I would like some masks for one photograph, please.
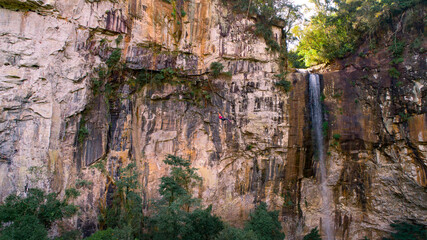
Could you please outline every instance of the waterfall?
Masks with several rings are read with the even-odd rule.
[[[334,238],[333,223],[331,218],[332,212],[330,207],[331,199],[331,192],[327,185],[327,172],[325,162],[324,153],[322,123],[322,110],[320,88],[320,84],[319,75],[315,74],[310,74],[309,79],[309,85],[310,101],[311,111],[310,111],[312,122],[312,127],[314,135],[315,151],[315,157],[319,163],[319,170],[320,189],[322,201],[322,230],[326,236],[328,240],[333,240]]]

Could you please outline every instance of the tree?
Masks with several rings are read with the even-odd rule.
[[[314,229],[312,229],[310,233],[304,236],[303,240],[321,240],[321,236],[320,236],[319,231],[316,226]]]
[[[196,206],[200,200],[192,198],[190,193],[191,189],[202,181],[201,177],[196,172],[197,169],[190,167],[191,163],[189,161],[173,155],[168,155],[166,159],[163,162],[171,167],[170,174],[171,175],[162,177],[159,187],[159,192],[162,197],[157,203],[156,206],[157,214],[149,220],[150,222],[150,228],[154,239],[158,240],[175,239],[180,239],[184,231],[186,225],[189,221],[189,216],[190,208]],[[190,234],[187,229],[186,234]]]
[[[218,234],[215,240],[258,240],[257,236],[255,234],[252,230],[246,231],[243,229],[236,228],[229,226],[227,226]]]
[[[393,16],[401,13],[407,9],[415,6],[421,2],[421,0],[386,0],[382,1],[372,0],[354,0],[350,1],[340,0],[334,0],[333,3],[329,0],[322,1],[318,0],[311,0],[316,6],[317,15],[314,16],[299,36],[300,36],[300,42],[298,48],[299,54],[304,57],[306,65],[312,65],[331,62],[336,58],[342,58],[353,51],[364,39],[369,38],[374,34],[383,26],[391,25]]]
[[[117,231],[127,229],[131,229],[133,238],[142,238],[143,232],[143,218],[142,199],[140,195],[140,185],[138,181],[139,172],[136,169],[136,163],[129,163],[126,167],[118,169],[118,176],[116,180],[112,182],[112,186],[113,192],[109,203],[105,207],[101,207],[100,225],[102,230],[111,229],[117,229]]]
[[[414,222],[396,222],[389,225],[397,232],[395,232],[391,234],[391,238],[383,238],[383,240],[423,240],[427,239],[427,230],[425,225],[418,224]]]
[[[250,220],[246,223],[245,228],[246,231],[253,231],[259,240],[282,240],[285,238],[285,234],[281,232],[281,225],[278,219],[278,211],[268,211],[266,203],[262,202],[256,207],[255,211],[250,214]]]
[[[182,232],[182,239],[189,240],[210,240],[215,238],[219,232],[220,232],[224,229],[224,225],[220,218],[216,216],[212,215],[211,210],[212,212],[212,206],[207,207],[209,208],[203,209],[197,209],[190,213],[185,220],[185,225]]]
[[[12,194],[7,197],[4,204],[0,205],[0,226],[5,226],[0,233],[0,240],[28,239],[32,239],[36,240],[41,239],[47,239],[47,232],[54,221],[70,217],[77,212],[77,207],[68,203],[69,199],[77,197],[80,194],[74,189],[67,189],[65,200],[57,200],[58,194],[54,193],[47,194],[41,190],[33,188],[35,189],[29,189],[26,197],[22,197],[15,194]],[[7,223],[9,225],[3,225]]]

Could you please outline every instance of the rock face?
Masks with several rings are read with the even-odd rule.
[[[257,202],[266,201],[270,208],[279,210],[287,238],[298,239],[312,228],[321,225],[320,212],[321,201],[311,138],[308,96],[307,73],[293,73],[286,78],[292,82],[292,90],[288,93],[275,86],[280,68],[277,55],[268,51],[264,40],[254,36],[249,30],[256,20],[234,15],[218,1],[206,0],[176,1],[176,5],[159,0],[99,1],[70,0],[66,1],[0,1],[0,137],[0,199],[13,192],[25,193],[29,187],[39,187],[60,193],[80,180],[92,181],[92,185],[80,188],[82,194],[74,203],[81,206],[81,214],[67,224],[81,229],[86,237],[97,229],[97,209],[108,194],[109,179],[97,169],[90,166],[104,162],[111,177],[117,177],[117,168],[135,160],[141,175],[145,208],[150,209],[149,200],[158,197],[159,178],[169,173],[162,161],[167,154],[175,154],[191,160],[204,180],[202,185],[194,190],[193,194],[203,199],[205,205],[213,204],[213,212],[232,224],[241,226]],[[385,51],[376,53],[373,63],[362,57],[355,57],[323,74],[325,118],[328,124],[327,152],[328,184],[334,193],[334,214],[336,239],[380,238],[389,230],[388,224],[394,220],[414,219],[426,224],[425,216],[427,212],[426,173],[427,136],[425,54],[413,54],[407,50],[401,69],[402,88],[396,87],[397,81],[390,78],[384,66],[389,56]],[[184,83],[149,84],[137,90],[130,82],[142,70],[149,70],[151,75],[168,68],[177,70]],[[121,72],[110,75],[113,94],[106,96],[106,85],[97,93],[96,80],[116,49],[121,49],[121,61],[127,66]],[[214,78],[209,72],[211,62],[219,62],[233,75]],[[182,7],[187,14],[183,17],[173,16],[174,7]],[[275,38],[281,41],[280,27],[273,27]],[[231,120],[219,121],[218,112]]]

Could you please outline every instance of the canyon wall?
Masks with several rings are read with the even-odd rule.
[[[169,170],[162,160],[170,153],[189,159],[203,178],[203,184],[193,190],[193,195],[202,198],[204,205],[212,204],[214,213],[233,225],[240,226],[258,202],[266,201],[270,209],[277,209],[288,239],[299,239],[312,228],[321,225],[320,210],[321,200],[311,137],[308,95],[307,73],[292,73],[286,78],[293,84],[289,93],[274,84],[281,71],[277,53],[269,51],[264,39],[254,35],[252,29],[256,19],[234,14],[219,1],[199,0],[165,2],[160,0],[96,1],[74,0],[0,1],[0,199],[13,192],[24,193],[31,187],[38,187],[64,195],[64,190],[83,180],[93,182],[90,186],[79,187],[81,194],[74,203],[81,206],[79,215],[61,224],[79,228],[86,237],[97,229],[98,208],[108,196],[110,188],[108,176],[118,177],[118,168],[134,161],[139,169],[145,210],[149,211],[152,199],[158,198],[159,178],[167,174]],[[338,63],[323,74],[324,107],[328,147],[327,151],[328,185],[334,192],[334,219],[337,239],[378,239],[392,229],[388,225],[395,220],[414,219],[426,224],[427,203],[426,182],[426,96],[425,53],[406,51],[401,68],[401,87],[387,73],[389,53],[384,50],[364,57],[358,56]],[[162,69],[175,69],[182,81],[147,85],[137,89],[132,83],[142,70],[155,75]],[[113,86],[112,93],[107,94],[106,84],[97,89],[100,72],[105,69],[115,49],[120,49],[121,69],[109,75],[108,86]],[[216,77],[209,73],[211,62],[221,62],[226,73]],[[280,26],[273,26],[274,37],[279,43],[282,37]],[[106,166],[108,175],[93,166],[101,163]],[[219,121],[217,113],[222,114],[231,121]],[[176,16],[176,9],[183,9],[187,14]]]

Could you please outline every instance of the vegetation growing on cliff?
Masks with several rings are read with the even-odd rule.
[[[404,11],[421,3],[421,0],[386,0],[382,1],[370,0],[359,0],[351,1],[336,0],[332,1],[313,1],[316,5],[317,15],[312,18],[309,25],[303,30],[296,28],[293,31],[300,41],[298,48],[299,54],[304,58],[305,64],[312,65],[329,62],[336,58],[341,58],[352,52],[366,39],[373,39],[379,31],[393,24],[393,18]],[[410,15],[409,24],[415,25],[416,17]]]
[[[48,231],[55,221],[73,216],[78,210],[77,206],[68,203],[69,200],[79,196],[78,192],[74,189],[67,189],[64,200],[58,200],[58,194],[52,193],[47,194],[43,191],[39,189],[29,189],[26,197],[14,194],[9,195],[5,200],[4,204],[0,205],[0,240],[21,240],[23,239],[38,240],[48,239]]]

